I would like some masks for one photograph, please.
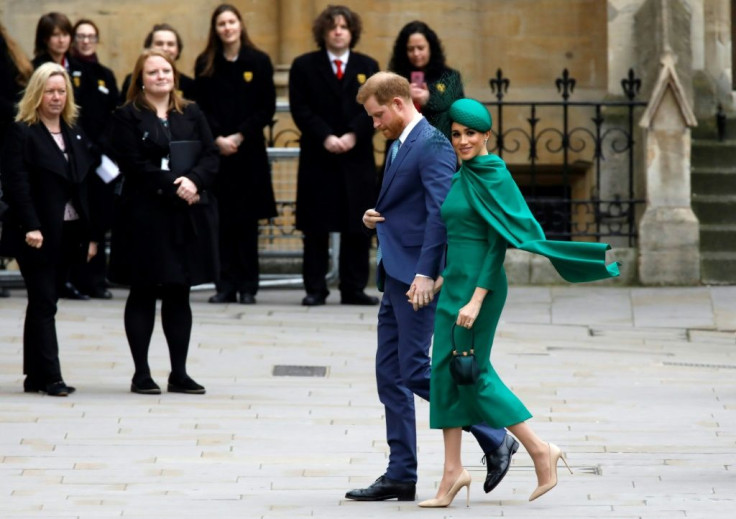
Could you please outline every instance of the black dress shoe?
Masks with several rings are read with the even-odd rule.
[[[138,379],[134,378],[131,383],[131,392],[141,394],[156,395],[161,394],[161,389],[152,378],[149,376]]]
[[[169,376],[167,391],[173,393],[200,394],[205,394],[205,388],[194,381],[191,377],[187,376],[183,379],[176,379],[171,376]]]
[[[256,302],[255,296],[251,293],[246,292],[242,292],[239,296],[239,303],[244,305],[255,304]]]
[[[25,379],[23,384],[25,393],[33,393],[44,392],[46,388],[45,384],[42,384],[31,378],[28,375]]]
[[[308,293],[303,299],[301,304],[304,306],[318,306],[326,304],[326,300],[327,294],[310,294]]]
[[[75,392],[76,388],[67,385],[63,380],[48,384],[45,388],[45,393],[50,396],[65,397]]]
[[[355,489],[346,493],[345,498],[360,501],[380,501],[390,499],[396,499],[400,501],[414,501],[416,494],[416,484],[413,482],[405,482],[392,480],[382,475],[369,487],[362,489]]]
[[[209,303],[225,303],[236,302],[236,294],[233,292],[219,292],[209,298]]]
[[[492,453],[486,453],[481,461],[487,466],[487,475],[483,487],[486,493],[491,492],[501,481],[507,473],[509,469],[512,455],[518,451],[519,444],[511,435],[507,434],[498,449]]]
[[[365,305],[370,306],[379,304],[379,300],[376,296],[371,296],[361,291],[362,292],[348,293],[341,293],[341,304],[348,305]]]
[[[112,299],[113,295],[109,290],[102,288],[100,289],[96,289],[90,292],[89,296],[93,299],[103,299],[107,300]]]
[[[78,300],[89,300],[90,297],[82,293],[71,283],[67,281],[62,288],[60,293],[60,297],[67,299]]]

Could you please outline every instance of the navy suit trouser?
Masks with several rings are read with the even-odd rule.
[[[433,330],[437,300],[416,312],[407,301],[406,293],[410,286],[386,274],[383,296],[378,315],[378,345],[376,357],[376,375],[379,398],[385,407],[387,438],[390,451],[386,477],[393,480],[417,482],[416,424],[414,394],[429,401],[431,362],[429,351]],[[505,430],[493,429],[484,424],[471,426],[471,431],[485,449],[491,446],[499,447],[505,436]]]

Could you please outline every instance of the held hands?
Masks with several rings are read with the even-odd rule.
[[[189,178],[181,176],[177,178],[173,183],[178,186],[175,194],[191,205],[196,203],[199,201],[199,197],[196,186]]]
[[[363,223],[367,228],[372,230],[376,228],[376,224],[385,221],[385,218],[381,216],[381,214],[373,209],[368,209],[364,214],[362,219]]]
[[[412,304],[414,311],[429,305],[433,301],[435,292],[434,287],[435,282],[433,279],[420,276],[416,276],[407,293],[408,301]]]
[[[33,248],[40,249],[43,243],[43,236],[40,230],[34,230],[26,233],[25,237],[25,241],[27,245]]]
[[[421,106],[425,106],[429,99],[429,91],[426,83],[416,84],[412,83],[410,86],[410,94],[413,101]]]
[[[242,134],[238,133],[228,136],[218,136],[215,140],[215,142],[222,156],[228,156],[236,153],[240,144],[242,143],[243,139]],[[237,136],[240,136],[239,140]]]
[[[338,137],[334,135],[329,135],[325,140],[323,144],[324,148],[331,153],[340,154],[350,151],[356,145],[356,135],[352,132],[350,132]]]

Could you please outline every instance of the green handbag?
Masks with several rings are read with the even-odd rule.
[[[457,385],[474,385],[479,377],[479,370],[474,353],[474,332],[471,328],[471,343],[469,351],[462,351],[458,352],[455,342],[455,333],[456,323],[453,323],[451,331],[451,337],[453,349],[452,352],[452,357],[450,361],[450,372],[454,380]]]

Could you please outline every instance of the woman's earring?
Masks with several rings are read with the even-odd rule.
[[[485,139],[484,142],[485,145],[487,145],[488,141],[488,139]]]

